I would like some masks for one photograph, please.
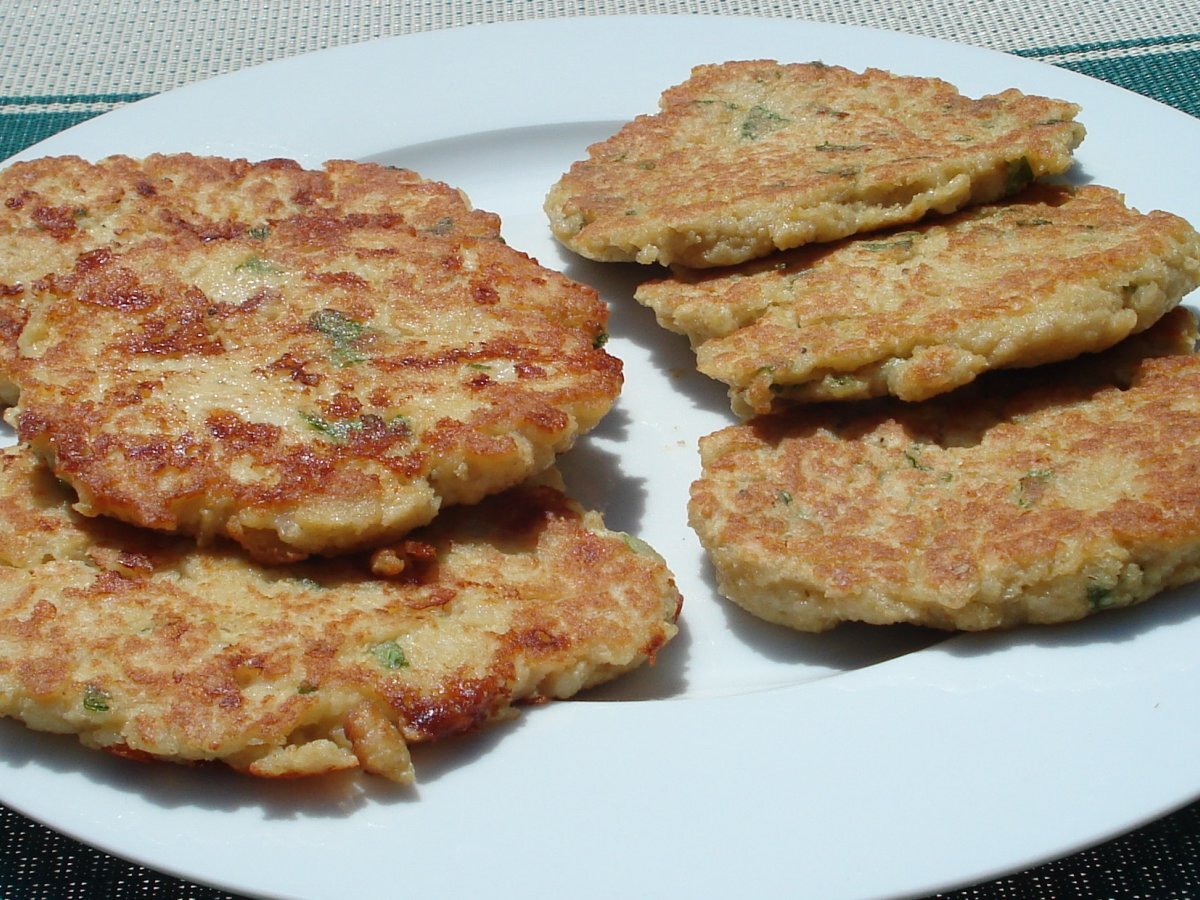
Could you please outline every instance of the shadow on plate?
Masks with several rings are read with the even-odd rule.
[[[963,634],[941,646],[945,652],[962,657],[976,657],[1018,646],[1045,648],[1065,648],[1128,643],[1163,628],[1177,628],[1200,617],[1200,586],[1190,585],[1164,592],[1132,607],[1102,611],[1082,620],[1054,625],[1024,626],[1006,631]]]
[[[686,695],[688,685],[686,671],[693,639],[685,612],[679,621],[679,633],[660,650],[653,664],[647,664],[610,682],[599,685],[577,695],[577,699],[569,702],[634,702],[678,699]]]
[[[418,802],[421,798],[421,788],[461,767],[473,764],[497,748],[537,708],[522,708],[518,717],[486,726],[478,732],[453,737],[436,744],[418,744],[411,747],[416,773],[416,785],[407,787],[355,771],[298,779],[264,779],[239,773],[217,762],[191,766],[157,761],[134,761],[81,746],[75,736],[33,731],[12,719],[0,720],[0,769],[19,770],[31,764],[54,773],[77,774],[88,782],[142,798],[146,803],[166,809],[186,807],[222,811],[257,808],[265,820],[344,818],[369,805]]]
[[[720,603],[729,631],[739,640],[767,658],[777,662],[818,666],[833,670],[832,674],[856,670],[921,650],[945,640],[948,635],[929,629],[904,625],[882,627],[858,623],[844,623],[832,630],[820,633],[801,632],[754,616],[732,601],[720,595],[711,563],[706,556],[703,579],[715,601]]]
[[[667,273],[664,268],[630,263],[603,263],[572,255],[562,270],[569,278],[592,287],[598,291],[610,308],[609,332],[612,337],[628,341],[645,350],[651,362],[668,380],[679,395],[688,399],[695,408],[727,416],[731,423],[737,420],[730,411],[726,386],[696,371],[696,358],[686,337],[667,330],[658,324],[653,311],[637,302],[633,295],[638,285],[650,279],[664,277]]]
[[[568,494],[587,509],[600,511],[609,529],[637,535],[641,530],[647,499],[647,491],[643,479],[629,476],[622,469],[620,455],[602,448],[594,438],[620,443],[629,424],[629,415],[618,406],[604,418],[595,430],[579,440],[571,450],[558,458],[557,466],[564,479]]]

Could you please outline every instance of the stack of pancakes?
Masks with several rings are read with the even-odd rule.
[[[687,81],[664,92],[658,113],[640,117],[588,152],[550,191],[545,206],[556,237],[589,259],[669,264],[670,275],[643,282],[634,295],[669,329],[690,337],[700,371],[729,385],[731,406],[742,422],[701,440],[702,473],[691,489],[690,521],[712,559],[722,593],[759,616],[803,630],[820,631],[846,620],[974,629],[1066,621],[1139,601],[1200,574],[1200,368],[1193,315],[1177,304],[1200,283],[1200,236],[1186,221],[1165,212],[1137,213],[1110,187],[1058,183],[1084,133],[1075,104],[1010,91],[972,100],[940,80],[823,65],[747,61],[697,67]]]
[[[605,528],[599,516],[566,497],[552,463],[608,411],[622,387],[621,363],[604,351],[607,310],[596,294],[504,245],[496,216],[473,208],[457,190],[403,170],[341,161],[312,172],[284,159],[258,163],[170,154],[140,160],[55,158],[15,164],[0,173],[0,393],[19,443],[0,456],[0,712],[40,729],[78,733],[85,744],[140,759],[218,760],[260,776],[297,776],[358,767],[405,783],[414,777],[407,744],[456,734],[510,714],[514,702],[564,697],[645,663],[674,633],[681,598],[662,559],[638,539]]]

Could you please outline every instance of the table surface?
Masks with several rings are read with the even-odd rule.
[[[0,160],[60,130],[124,104],[198,80],[294,54],[378,38],[470,24],[572,15],[708,13],[785,17],[866,26],[936,37],[1018,54],[1101,78],[1200,116],[1200,4],[1195,0],[1052,0],[1041,5],[1022,0],[913,0],[904,4],[881,4],[866,0],[731,0],[632,0],[583,0],[518,0],[502,3],[462,0],[386,3],[346,0],[334,4],[296,0],[267,0],[253,4],[139,0],[82,3],[6,0],[0,7],[0,73]],[[1179,898],[1200,896],[1200,806],[1199,802],[1108,843],[1022,873],[941,896],[960,898]],[[216,900],[234,895],[184,882],[85,847],[0,806],[0,897],[10,900],[108,897],[117,900],[180,898]]]

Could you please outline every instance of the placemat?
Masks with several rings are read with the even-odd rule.
[[[878,4],[869,0],[616,2],[550,0],[383,3],[349,0],[333,3],[275,1],[245,4],[139,0],[81,3],[8,0],[0,6],[0,45],[4,50],[0,88],[0,159],[65,128],[130,102],[194,81],[290,55],[387,36],[480,23],[575,15],[663,13],[778,16],[873,27],[946,39],[1022,55],[1097,77],[1200,116],[1200,4],[1193,0],[1072,0],[1038,5],[1019,0],[917,0],[903,4]],[[1194,804],[1128,835],[1024,873],[940,896],[964,900],[1037,900],[1068,897],[1181,898],[1200,896],[1200,804]],[[102,897],[118,900],[226,900],[236,895],[184,882],[85,847],[0,806],[0,897],[4,900],[69,900]]]

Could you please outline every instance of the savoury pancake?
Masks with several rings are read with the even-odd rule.
[[[547,467],[610,408],[621,387],[621,363],[602,350],[607,309],[595,292],[543,267],[502,242],[496,216],[471,209],[459,192],[406,171],[335,161],[318,173],[285,161],[245,162],[177,155],[137,161],[118,156],[93,164],[70,158],[16,164],[0,174],[0,397],[17,405],[6,414],[21,439],[77,490],[79,511],[202,538],[225,533],[266,562],[348,551],[386,541],[431,520],[442,504],[473,503]]]
[[[696,67],[687,81],[664,92],[658,114],[639,116],[607,140],[595,144],[550,190],[545,205],[554,234],[569,248],[590,259],[704,267],[735,264],[770,252],[916,220],[931,212],[948,212],[1015,193],[1039,176],[1065,172],[1084,133],[1074,104],[1009,90],[979,99],[966,98],[947,82],[869,69],[861,73],[820,63],[786,64],[759,59]]]
[[[565,697],[645,663],[674,633],[680,599],[666,565],[642,541],[605,529],[597,513],[584,511],[546,479],[440,515],[434,524],[375,554],[272,567],[254,563],[227,542],[201,549],[193,541],[74,513],[70,494],[32,454],[11,447],[0,453],[0,713],[17,718],[36,730],[78,734],[83,744],[133,758],[193,762],[216,760],[261,777],[291,777],[358,767],[403,783],[414,778],[407,744],[445,738],[511,714],[513,703]]]
[[[1184,219],[1158,210],[1145,215],[1128,208],[1117,191],[1093,185],[1074,189],[1039,184],[1009,202],[978,207],[917,226],[817,247],[804,247],[726,270],[677,270],[672,277],[643,284],[634,296],[654,310],[661,325],[690,337],[700,371],[729,385],[733,409],[742,416],[769,412],[797,402],[864,398],[890,394],[909,401],[922,400],[965,384],[987,369],[1042,364],[1105,348],[1153,323],[1200,283],[1200,236]]]
[[[806,631],[821,631],[847,620],[973,630],[1075,620],[1102,610],[1136,604],[1167,588],[1200,578],[1200,356],[1193,354],[1196,321],[1189,310],[1179,307],[1148,331],[1102,354],[1035,370],[989,373],[964,390],[916,405],[887,401],[815,405],[735,425],[701,439],[702,474],[692,487],[689,519],[711,557],[722,593],[763,619]]]

